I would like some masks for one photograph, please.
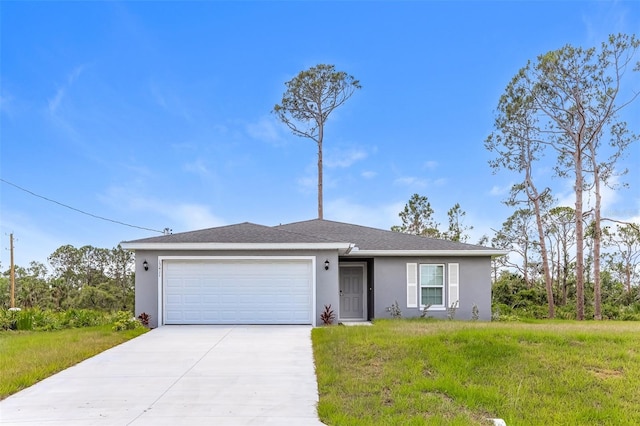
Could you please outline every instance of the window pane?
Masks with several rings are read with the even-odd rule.
[[[439,305],[443,305],[443,301],[442,297],[443,293],[443,288],[430,288],[426,287],[421,289],[421,305],[430,305],[434,306]]]
[[[443,286],[444,282],[444,267],[441,265],[436,265],[420,264],[420,284],[423,286]]]

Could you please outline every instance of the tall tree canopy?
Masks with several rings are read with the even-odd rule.
[[[417,193],[412,195],[405,207],[399,214],[403,225],[390,227],[392,231],[437,238],[442,235],[438,229],[439,225],[433,217],[434,211],[426,196],[421,196]]]
[[[301,72],[291,80],[285,83],[286,89],[280,104],[275,105],[273,111],[280,121],[286,124],[294,135],[311,139],[316,142],[318,149],[318,218],[323,219],[323,152],[324,126],[330,114],[338,107],[348,100],[356,90],[361,88],[360,82],[352,76],[342,71],[336,71],[334,65],[320,64]]]
[[[503,134],[502,139],[489,140],[490,148],[500,152],[519,171],[526,170],[530,162],[539,157],[539,151],[550,149],[556,152],[556,174],[561,177],[572,177],[575,195],[577,319],[584,319],[584,302],[585,242],[583,192],[587,189],[593,189],[596,201],[593,209],[595,318],[600,318],[599,252],[600,248],[600,183],[607,185],[616,171],[616,161],[636,137],[628,131],[626,122],[619,120],[618,112],[637,98],[640,92],[634,91],[625,99],[619,100],[620,84],[628,66],[633,64],[633,58],[640,43],[634,36],[613,35],[598,48],[585,49],[568,45],[540,56],[520,70],[508,85],[500,101],[496,123],[497,130]],[[522,153],[523,144],[529,147],[532,156],[523,160]],[[540,195],[535,191],[528,191],[532,202]],[[525,181],[528,190],[534,188]],[[640,63],[633,70],[640,70]]]

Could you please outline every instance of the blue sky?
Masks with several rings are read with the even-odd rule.
[[[495,106],[509,81],[528,60],[569,43],[586,47],[598,44],[613,32],[640,33],[640,2],[383,2],[149,2],[1,2],[0,7],[0,177],[43,196],[99,216],[160,231],[167,226],[178,232],[247,221],[269,225],[316,218],[316,145],[311,141],[294,136],[270,114],[289,80],[300,71],[320,63],[332,64],[358,78],[364,87],[330,117],[325,134],[325,218],[387,229],[399,222],[398,213],[414,192],[428,197],[439,221],[446,228],[446,211],[457,202],[467,213],[466,224],[474,226],[473,241],[499,227],[511,211],[500,203],[515,177],[506,173],[492,174],[487,162],[492,156],[483,146],[492,129]],[[112,248],[122,241],[161,234],[98,220],[25,193],[0,182],[0,260],[3,270],[9,266],[8,233],[16,234],[16,263],[26,266],[30,260],[42,261],[63,243]],[[622,165],[633,168],[624,179],[630,188],[605,194],[605,214],[621,219],[640,219],[640,149],[636,143]],[[551,176],[549,167],[538,170],[540,179],[553,187],[558,198],[571,206],[571,183]],[[640,133],[640,101],[623,114],[635,131]],[[626,82],[639,91],[640,79],[636,75]]]

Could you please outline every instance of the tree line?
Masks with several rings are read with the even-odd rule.
[[[112,249],[98,248],[89,245],[78,248],[71,245],[63,245],[48,257],[48,266],[40,262],[31,261],[27,267],[15,266],[15,306],[21,308],[37,307],[43,309],[63,310],[72,308],[93,309],[109,311],[134,311],[134,285],[135,281],[134,264],[134,254],[118,246]],[[0,302],[5,309],[10,307],[10,271],[6,270],[0,278]]]
[[[551,222],[571,222],[561,225],[570,227],[575,279],[576,316],[581,320],[585,318],[585,285],[588,272],[593,284],[594,319],[602,319],[602,275],[603,247],[621,240],[623,234],[635,235],[637,225],[602,216],[602,194],[605,187],[616,189],[622,176],[627,172],[620,164],[631,144],[638,141],[638,135],[632,132],[619,114],[635,100],[640,92],[622,90],[623,79],[628,72],[640,71],[640,63],[634,60],[640,41],[632,35],[612,35],[598,47],[584,48],[568,45],[542,55],[522,68],[509,83],[499,101],[493,131],[484,144],[496,156],[489,164],[496,170],[506,170],[517,177],[505,204],[518,208],[508,220],[521,228],[520,237],[526,240],[525,231],[532,241],[523,240],[516,245],[528,263],[529,249],[537,255],[537,263],[544,279],[549,318],[555,317],[555,304],[553,267],[554,259]],[[574,206],[570,209],[559,209],[551,188],[540,186],[541,160],[544,156],[555,160],[554,173],[556,178],[570,180],[574,191]],[[586,195],[593,196],[593,205],[585,204]],[[616,230],[609,232],[608,223],[616,223]],[[533,222],[531,230],[526,228],[526,221]],[[507,233],[511,224],[502,227]],[[502,238],[502,244],[513,245]]]
[[[556,305],[564,306],[570,301],[575,304],[576,319],[585,319],[585,302],[592,308],[593,319],[603,319],[603,298],[611,303],[611,294],[602,295],[604,291],[620,293],[616,300],[640,304],[637,291],[640,277],[640,224],[602,215],[602,198],[604,187],[616,190],[627,183],[620,181],[628,171],[620,164],[632,143],[637,143],[639,138],[620,117],[622,111],[640,96],[640,90],[622,90],[623,79],[631,72],[640,71],[640,62],[634,62],[640,42],[634,35],[612,35],[598,47],[585,48],[568,45],[542,55],[526,64],[510,81],[498,103],[493,132],[485,141],[485,147],[496,156],[489,163],[494,172],[503,170],[517,177],[504,203],[514,209],[492,238],[485,237],[483,242],[508,251],[512,254],[494,261],[494,280],[520,281],[525,292],[543,286],[548,318],[554,318]],[[400,214],[403,224],[393,230],[460,241],[458,218],[463,216],[458,204],[449,212],[450,229],[442,233],[432,218],[433,211],[425,197],[415,194]],[[574,190],[574,206],[560,205],[551,188],[540,184],[546,165],[544,158],[552,158],[555,178],[570,181]],[[584,201],[593,198],[592,204]]]

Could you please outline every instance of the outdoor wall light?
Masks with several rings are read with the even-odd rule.
[[[143,265],[145,271],[148,271],[149,267],[149,265],[147,261],[148,260],[144,260]]]
[[[329,268],[330,263],[328,259],[326,261],[325,259],[324,266],[325,270],[328,270]]]

